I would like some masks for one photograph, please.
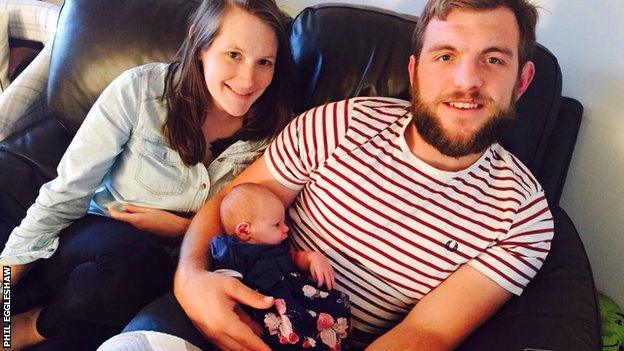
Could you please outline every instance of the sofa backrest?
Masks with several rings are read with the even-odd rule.
[[[192,11],[199,6],[202,0],[160,0],[156,1],[144,0],[65,0],[60,15],[52,52],[48,85],[48,104],[52,113],[71,133],[75,133],[98,96],[111,81],[127,69],[151,62],[167,62],[174,56],[186,34],[187,20]]]

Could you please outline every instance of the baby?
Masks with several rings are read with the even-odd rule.
[[[303,348],[313,348],[319,350],[339,350],[347,337],[350,324],[349,299],[345,294],[333,289],[335,283],[333,271],[328,259],[320,252],[308,251],[298,251],[290,249],[287,238],[288,228],[284,223],[285,213],[284,206],[277,196],[267,189],[257,184],[245,183],[234,187],[222,200],[220,211],[223,229],[227,233],[214,238],[211,243],[212,264],[215,271],[240,278],[248,286],[266,295],[275,297],[274,306],[267,310],[249,310],[251,317],[263,326],[265,331],[264,341],[274,350],[299,350]],[[309,272],[313,280],[300,271]]]

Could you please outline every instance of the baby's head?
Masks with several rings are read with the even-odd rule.
[[[268,189],[260,185],[252,183],[244,183],[233,187],[223,199],[220,206],[220,215],[223,228],[227,234],[232,235],[240,241],[255,244],[278,244],[287,238],[288,228],[284,223],[284,206],[278,197]]]

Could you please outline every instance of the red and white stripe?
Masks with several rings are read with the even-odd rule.
[[[403,135],[411,119],[408,102],[387,98],[355,98],[318,107],[299,116],[282,132],[265,153],[266,164],[273,175],[284,186],[302,191],[288,211],[293,245],[299,249],[321,251],[330,259],[335,269],[338,288],[349,295],[356,334],[365,338],[373,338],[399,322],[417,301],[443,281],[462,264],[468,263],[510,292],[519,294],[541,266],[548,252],[553,232],[553,221],[543,191],[534,177],[516,158],[497,144],[492,145],[474,165],[460,172],[448,172],[437,170],[418,159],[409,151]]]

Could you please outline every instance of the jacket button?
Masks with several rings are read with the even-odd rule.
[[[206,188],[207,187],[206,183],[202,183],[201,186],[201,188],[202,190]]]

